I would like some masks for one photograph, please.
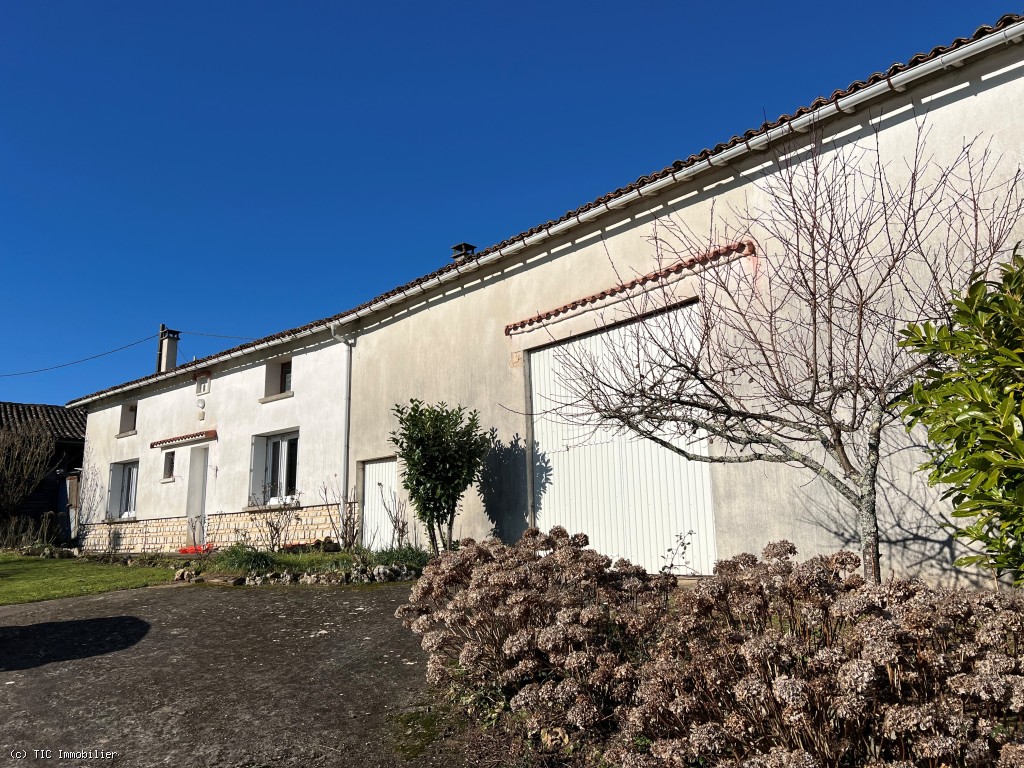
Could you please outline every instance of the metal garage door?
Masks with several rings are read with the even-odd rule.
[[[397,460],[392,458],[383,460],[367,462],[364,465],[362,536],[363,545],[369,549],[378,550],[392,547],[393,527],[385,507],[385,501],[392,505],[393,495],[398,489],[397,470]]]
[[[555,404],[567,402],[568,394],[563,372],[568,359],[577,359],[581,352],[604,358],[617,343],[630,343],[629,327],[620,327],[532,352],[530,359],[537,466],[550,465],[548,482],[537,481],[534,494],[538,525],[543,531],[560,524],[572,533],[582,531],[589,535],[592,547],[614,558],[623,557],[654,572],[666,564],[664,557],[676,542],[676,535],[694,531],[686,558],[687,565],[698,573],[710,574],[716,555],[709,464],[689,461],[651,441],[568,423],[555,409]],[[696,450],[703,451],[706,440],[702,436],[689,443]]]

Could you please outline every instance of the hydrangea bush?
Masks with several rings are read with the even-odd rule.
[[[587,538],[555,528],[547,536],[531,529],[517,545],[466,540],[460,549],[432,561],[399,614],[420,635],[430,656],[428,676],[467,704],[492,713],[509,707],[543,743],[560,747],[599,742],[605,763],[633,768],[704,766],[767,768],[1024,766],[1024,672],[1020,659],[1024,628],[1024,599],[1018,594],[932,589],[914,579],[867,585],[857,573],[860,558],[846,551],[795,563],[795,548],[786,541],[768,545],[761,559],[747,553],[718,563],[714,574],[690,590],[666,591],[672,582],[619,560],[613,569],[608,558],[586,548]]]
[[[762,561],[747,553],[718,563],[714,577],[700,583],[692,592],[679,593],[657,649],[639,671],[641,682],[621,724],[623,735],[651,744],[647,756],[620,744],[613,752],[622,764],[633,767],[708,765],[750,768],[811,768],[815,766],[889,766],[893,768],[996,765],[1022,766],[1020,713],[1024,707],[1024,680],[1019,657],[1024,628],[1024,602],[1019,594],[929,589],[921,581],[894,579],[882,584],[867,584],[855,573],[860,559],[849,551],[794,563],[795,548],[786,541],[767,546]]]
[[[612,570],[610,559],[592,550],[585,535],[570,536],[558,526],[547,535],[530,528],[516,545],[506,545],[494,537],[479,543],[463,539],[458,550],[433,559],[413,589],[409,603],[396,612],[422,639],[423,648],[430,653],[427,677],[479,711],[494,713],[508,707],[523,714],[532,730],[607,732],[615,727],[617,710],[633,699],[637,666],[650,656],[658,629],[664,622],[670,577],[653,576],[621,559]]]

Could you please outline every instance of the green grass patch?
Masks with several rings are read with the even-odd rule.
[[[403,564],[409,567],[414,567],[421,570],[426,566],[430,558],[430,552],[409,545],[402,547],[395,547],[370,553],[374,565],[382,565],[395,566]]]
[[[246,574],[252,572],[289,571],[296,573],[350,570],[356,561],[352,554],[343,552],[337,553],[312,552],[302,553],[272,553],[258,550],[249,545],[237,543],[216,552],[206,560],[201,560],[197,563],[203,571]]]
[[[421,570],[425,567],[429,559],[429,553],[410,546],[376,551],[359,548],[351,552],[311,552],[298,554],[282,553],[274,553],[269,555],[280,570],[288,569],[297,572],[324,572],[334,570],[350,570],[354,566],[359,565],[370,568],[379,565],[393,566],[404,565]]]
[[[173,581],[174,571],[168,568],[134,567],[99,563],[76,559],[48,559],[0,553],[0,605],[26,603],[59,598],[96,594],[111,591],[136,588]]]
[[[351,552],[330,552],[314,551],[298,553],[260,551],[247,544],[237,543],[193,562],[201,571],[213,573],[234,573],[247,574],[253,572],[289,571],[293,573],[323,573],[333,571],[351,571],[356,565],[371,568],[377,565],[397,566],[402,564],[422,571],[429,559],[429,553],[410,546],[379,551],[357,549]]]
[[[274,553],[272,556],[279,569],[295,572],[323,572],[341,570],[350,570],[355,563],[355,559],[352,554],[345,552],[332,553],[320,552],[311,552],[307,553]]]
[[[434,743],[466,731],[468,724],[464,717],[445,703],[441,703],[425,708],[398,714],[394,718],[396,737],[393,745],[395,752],[408,760],[422,756]]]
[[[273,570],[275,566],[274,557],[269,553],[260,551],[245,544],[237,543],[215,553],[207,562],[200,561],[202,565],[202,570],[206,570],[247,573],[251,571],[264,571]]]

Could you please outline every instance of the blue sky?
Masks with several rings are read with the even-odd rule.
[[[44,368],[105,352],[152,335],[160,325],[209,334],[255,338],[337,313],[447,263],[451,245],[465,240],[483,248],[831,91],[993,21],[1012,8],[988,2],[763,3],[623,2],[506,3],[184,2],[3,0],[0,20],[0,375]],[[0,400],[60,403],[154,371],[155,340],[96,360],[36,375],[0,377]],[[240,342],[186,333],[180,342],[182,362]]]

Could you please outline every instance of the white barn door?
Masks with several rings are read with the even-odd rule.
[[[392,547],[393,527],[384,504],[393,504],[394,493],[398,490],[397,461],[393,458],[364,463],[364,476],[362,510],[362,542],[364,547],[375,551]]]
[[[709,467],[708,463],[687,461],[678,454],[648,440],[567,422],[555,409],[570,398],[564,372],[567,359],[577,359],[581,351],[602,359],[618,343],[629,343],[630,330],[627,325],[558,344],[530,353],[534,439],[536,452],[535,467],[551,466],[547,481],[541,479],[547,473],[535,470],[534,498],[538,527],[545,531],[558,524],[572,533],[587,532],[592,547],[614,559],[623,557],[655,573],[666,564],[666,555],[676,542],[676,535],[693,531],[685,558],[688,567],[675,572],[710,574],[716,558],[716,550]],[[695,451],[704,452],[706,439],[702,436],[688,441]]]

